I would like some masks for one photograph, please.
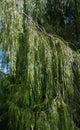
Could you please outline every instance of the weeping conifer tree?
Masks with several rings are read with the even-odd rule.
[[[0,117],[1,123],[1,129],[16,130],[73,130],[77,129],[75,124],[77,121],[77,128],[78,126],[78,119],[80,118],[79,113],[79,102],[80,91],[79,87],[80,75],[80,61],[79,55],[69,48],[66,42],[62,39],[56,36],[53,36],[49,34],[44,30],[41,29],[38,24],[35,23],[30,16],[28,8],[29,5],[35,7],[29,2],[31,1],[26,2],[26,0],[18,1],[14,1],[8,0],[1,4],[1,15],[3,28],[1,34],[1,47],[4,51],[8,53],[11,67],[9,74],[0,79],[0,85],[0,101],[1,101],[0,105],[0,109],[2,112]],[[5,128],[4,126],[5,123]]]

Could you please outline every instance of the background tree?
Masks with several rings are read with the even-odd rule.
[[[49,25],[47,25],[47,31],[50,33],[55,33],[59,35],[65,39],[66,40],[70,42],[69,46],[70,44],[70,48],[71,47],[76,50],[79,49],[79,43],[80,35],[79,31],[80,23],[79,25],[80,17],[80,12],[79,14],[80,10],[79,12],[80,8],[79,10],[80,3],[79,1],[63,0],[56,0],[58,1],[52,0],[54,1],[48,0],[47,3],[47,12],[46,16],[48,20]]]

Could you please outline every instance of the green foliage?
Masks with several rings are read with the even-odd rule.
[[[44,32],[39,31],[33,24],[29,23],[28,30],[28,36],[26,40],[25,39],[23,35],[20,35],[18,44],[22,44],[19,47],[17,54],[21,52],[21,56],[20,59],[18,54],[17,57],[16,70],[16,74],[13,78],[12,76],[8,79],[10,83],[7,87],[9,92],[7,100],[8,114],[8,125],[9,129],[13,130],[22,129],[36,129],[43,130],[41,129],[54,130],[58,130],[56,129],[63,130],[70,130],[74,130],[74,125],[72,115],[70,115],[72,111],[71,104],[69,101],[70,97],[72,102],[75,96],[73,84],[74,82],[74,73],[72,69],[72,64],[75,70],[75,67],[73,63],[75,61],[74,56],[78,58],[78,54],[75,54],[69,47],[64,44],[65,42],[58,38],[47,34],[44,34]],[[23,63],[24,63],[25,60],[26,67],[25,72],[22,64]],[[24,47],[23,45],[25,45],[25,49]],[[73,107],[74,109],[74,104]]]
[[[33,11],[36,6],[37,14],[36,18],[41,20],[41,19],[45,13],[45,6],[44,8],[45,1],[27,1],[27,5],[25,0],[21,1],[21,3],[17,3],[15,1],[7,0],[5,3],[0,5],[1,9],[1,13],[3,26],[3,30],[1,33],[1,47],[7,52],[11,65],[10,75],[6,75],[0,79],[0,123],[3,124],[0,129],[6,130],[4,129],[13,130],[69,130],[75,130],[76,125],[78,127],[78,119],[80,119],[79,112],[79,106],[80,100],[79,102],[80,91],[79,87],[80,77],[80,61],[79,54],[70,49],[67,43],[62,39],[57,36],[53,36],[47,33],[44,29],[42,30],[30,17]],[[63,14],[62,10],[57,10],[62,14],[59,14],[61,18]],[[23,11],[27,11],[23,13],[19,12],[22,11],[22,5],[23,7]],[[16,3],[19,9],[15,11],[16,7]],[[26,18],[24,14],[24,13],[26,13]],[[41,2],[43,3],[41,7]],[[53,4],[53,1],[50,2]],[[77,104],[75,107],[75,103]],[[39,8],[39,13],[38,11]]]

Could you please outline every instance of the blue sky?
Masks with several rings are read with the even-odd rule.
[[[7,68],[7,64],[2,63],[2,59],[4,58],[4,53],[1,49],[0,52],[0,71],[4,72],[5,73],[9,73],[10,68],[10,64],[8,63],[9,68],[8,66]]]

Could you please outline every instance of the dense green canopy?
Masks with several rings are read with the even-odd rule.
[[[79,82],[80,68],[79,54],[77,54],[68,47],[67,43],[63,40],[55,36],[50,35],[45,32],[40,30],[33,24],[29,23],[27,37],[26,35],[25,39],[23,34],[20,34],[20,37],[18,42],[19,46],[17,53],[15,66],[16,66],[15,76],[14,77],[10,77],[8,76],[6,80],[3,78],[1,82],[2,87],[8,87],[6,88],[8,92],[6,103],[8,111],[7,110],[8,126],[11,130],[33,129],[38,130],[46,129],[47,130],[58,130],[56,129],[63,130],[74,130],[75,125],[73,121],[73,115],[76,121],[79,115],[77,114],[79,103],[77,95]],[[5,80],[6,85],[3,84]],[[77,97],[77,102],[76,100]],[[76,106],[74,105],[77,104]]]
[[[15,5],[15,1],[7,0],[1,8],[6,10],[1,10],[2,15],[2,19],[3,27],[1,34],[1,47],[6,53],[11,66],[10,73],[3,76],[0,80],[0,129],[3,130],[78,130],[79,124],[80,114],[79,109],[80,105],[79,104],[80,90],[79,86],[80,82],[80,58],[79,53],[74,51],[70,48],[69,49],[68,43],[58,36],[47,33],[45,29],[41,27],[35,22],[32,19],[28,14],[23,11],[23,13],[14,10]],[[23,4],[25,9],[25,0],[21,4]]]

